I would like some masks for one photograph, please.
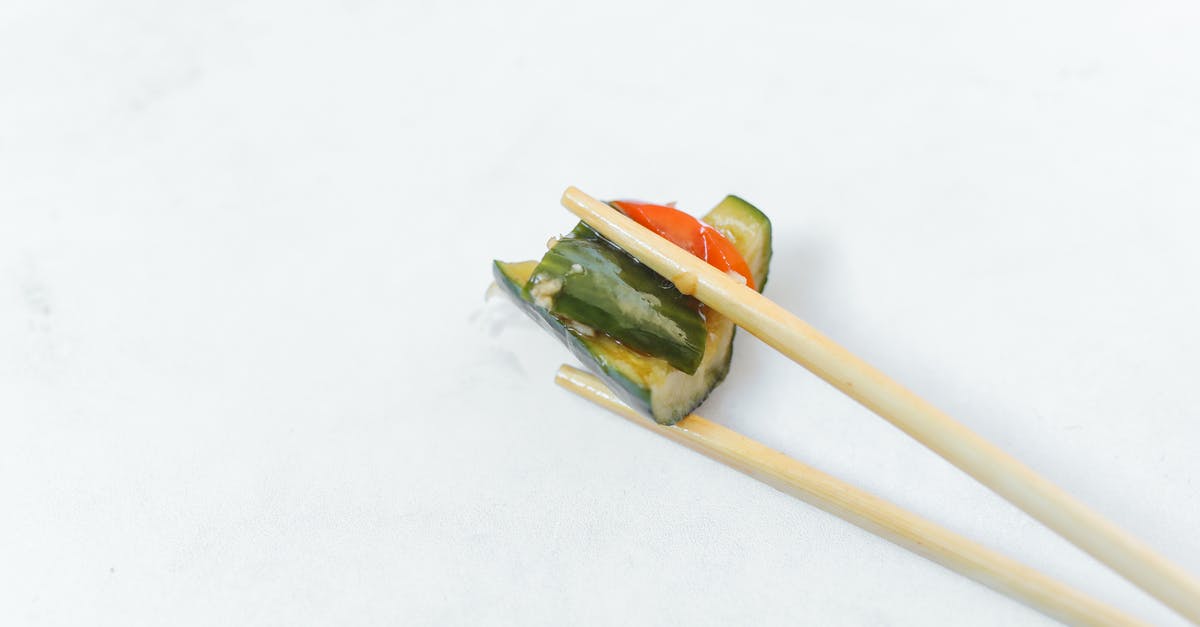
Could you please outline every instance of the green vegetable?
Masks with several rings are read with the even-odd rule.
[[[706,330],[698,301],[681,293],[669,282],[582,223],[569,234],[556,242],[533,272],[532,279],[524,288],[525,296],[557,316],[596,329],[631,348],[647,355],[664,359],[673,367],[689,374],[694,373],[701,362],[705,348]]]
[[[582,363],[598,375],[629,405],[648,414],[659,424],[673,424],[694,410],[725,377],[730,366],[735,325],[717,312],[708,309],[703,317],[705,344],[699,364],[691,374],[674,367],[665,359],[640,353],[595,328],[581,328],[571,319],[558,318],[546,308],[534,304],[536,284],[524,289],[540,266],[537,262],[506,263],[494,262],[495,281],[529,315],[566,344]],[[769,219],[753,206],[737,197],[729,196],[702,219],[726,236],[747,262],[759,290],[766,283],[771,251],[771,225]],[[585,272],[590,268],[577,261]],[[658,281],[667,282],[655,274]]]
[[[772,229],[770,221],[760,210],[739,197],[730,194],[701,220],[720,231],[740,253],[754,275],[758,291],[762,291],[768,277],[769,265],[772,255]]]

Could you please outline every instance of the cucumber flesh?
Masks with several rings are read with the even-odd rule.
[[[737,196],[729,195],[701,219],[706,223],[720,231],[734,246],[740,253],[754,275],[757,288],[760,292],[767,281],[772,253],[772,229],[770,221],[760,210]]]
[[[524,311],[567,345],[583,364],[599,376],[630,406],[649,415],[660,424],[673,424],[693,411],[727,375],[730,366],[735,325],[721,314],[706,308],[704,319],[705,343],[702,359],[693,374],[682,372],[663,359],[642,354],[604,334],[595,333],[591,335],[556,317],[545,308],[536,306],[528,290],[523,289],[535,272],[539,262],[506,263],[494,262],[495,281]],[[730,196],[701,219],[726,235],[746,260],[760,291],[766,280],[771,251],[771,225],[765,215],[741,199]]]

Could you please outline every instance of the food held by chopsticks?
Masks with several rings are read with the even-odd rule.
[[[674,277],[675,284],[875,413],[884,418],[1009,501],[1196,624],[1200,626],[1200,580],[1008,454],[832,340],[800,318],[753,289],[708,264],[666,238],[575,187],[567,187],[561,203],[585,223],[664,276]]]
[[[803,320],[761,294],[771,254],[771,222],[754,207],[731,195],[706,216],[707,226],[668,206],[618,201],[606,204],[571,186],[562,195],[562,205],[583,220],[566,238],[554,239],[543,261],[493,265],[497,281],[527,313],[554,333],[628,405],[663,425],[673,425],[699,405],[728,372],[735,323],[888,421],[1176,611],[1200,626],[1200,580],[977,434],[833,341]],[[1118,618],[1102,616],[1095,620],[1075,618],[1082,624],[1118,624]],[[688,429],[675,426],[660,426],[667,431]]]
[[[573,353],[628,404],[663,424],[674,424],[700,405],[729,372],[735,326],[729,319],[688,295],[691,286],[672,283],[581,222],[568,235],[552,240],[550,249],[540,261],[494,262],[495,281],[524,311],[564,342]],[[771,223],[756,207],[735,196],[728,196],[700,220],[669,206],[617,200],[609,203],[639,223],[742,282],[761,291],[766,282],[771,254]]]

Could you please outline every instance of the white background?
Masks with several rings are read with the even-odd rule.
[[[668,4],[652,1],[589,3],[278,2],[17,2],[0,4],[0,621],[7,624],[486,625],[976,625],[1047,624],[1045,617],[843,522],[594,408],[550,384],[567,352],[502,301],[483,302],[491,258],[530,259],[573,222],[556,201],[570,183],[599,196],[671,200],[699,214],[730,192],[745,196],[775,219],[776,253],[768,294],[1188,568],[1200,573],[1200,352],[1197,227],[1200,192],[1200,11],[1193,2],[885,2]],[[730,378],[701,413],[1027,562],[1160,625],[1178,618],[859,406],[743,333]]]

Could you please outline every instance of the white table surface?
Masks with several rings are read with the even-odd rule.
[[[775,220],[776,252],[768,294],[1191,570],[1200,573],[1200,288],[1200,36],[1200,11],[1193,2],[841,3],[724,3],[684,8],[647,0],[582,5],[412,2],[147,2],[7,2],[0,9],[0,619],[7,625],[1042,625],[1049,619],[846,523],[594,408],[550,384],[554,369],[570,355],[503,301],[483,302],[491,258],[528,259],[573,223],[556,201],[569,183],[601,196],[672,200],[699,214],[729,192],[751,199]],[[1162,625],[1181,620],[890,426],[743,333],[731,375],[702,413]]]

